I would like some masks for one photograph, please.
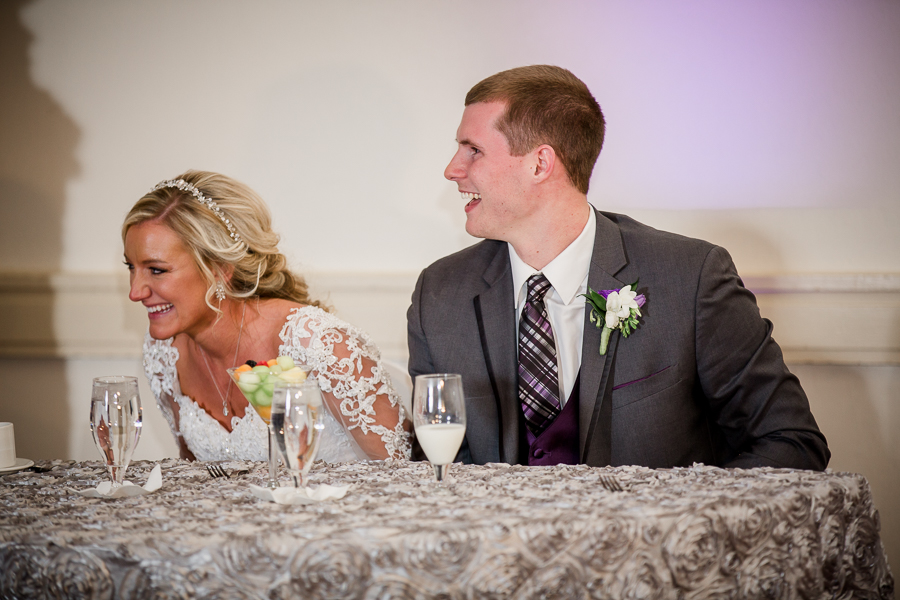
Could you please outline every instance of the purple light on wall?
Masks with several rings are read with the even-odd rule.
[[[896,167],[900,159],[900,34],[900,4],[879,2],[826,3],[812,1],[774,2],[587,3],[570,5],[555,17],[532,23],[532,39],[556,40],[559,45],[529,62],[553,62],[567,67],[588,83],[608,117],[607,141],[592,182],[591,199],[603,206],[661,209],[845,206],[878,205],[896,198],[900,185]]]

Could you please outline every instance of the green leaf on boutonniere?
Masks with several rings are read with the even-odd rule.
[[[600,312],[606,312],[606,299],[601,295],[594,291],[589,289],[588,292],[588,299],[593,306]]]

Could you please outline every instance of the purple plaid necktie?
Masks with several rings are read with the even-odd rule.
[[[543,274],[539,273],[530,277],[527,283],[527,297],[521,316],[519,327],[519,363],[518,367],[519,397],[527,424],[533,435],[539,436],[560,412],[559,384],[554,337],[551,325],[544,313],[544,297],[552,286]]]

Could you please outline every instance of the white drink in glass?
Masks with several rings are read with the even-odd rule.
[[[142,426],[142,411],[136,377],[112,376],[95,378],[93,382],[91,405],[91,428],[94,441],[104,458],[114,487],[121,486],[126,471],[139,440]]]
[[[443,481],[448,468],[456,456],[464,438],[466,420],[465,401],[460,374],[441,373],[419,375],[415,377],[413,404],[413,422],[416,438],[433,467],[436,481]]]
[[[449,423],[441,424],[420,425],[415,427],[416,436],[429,461],[433,464],[444,465],[452,463],[459,449],[465,434],[466,428],[464,424]]]

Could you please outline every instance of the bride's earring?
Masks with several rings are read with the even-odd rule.
[[[215,288],[215,296],[217,300],[221,303],[226,297],[224,285],[221,281],[217,281]]]

